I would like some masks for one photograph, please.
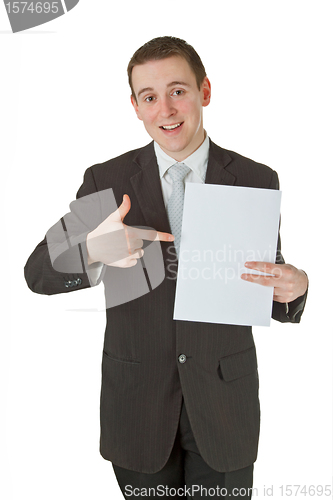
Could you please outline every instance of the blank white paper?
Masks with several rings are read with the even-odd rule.
[[[240,278],[242,273],[263,274],[244,267],[245,261],[256,261],[275,262],[279,225],[281,191],[265,189],[192,183],[186,183],[185,188],[184,207],[174,312],[174,319],[203,322],[228,324],[269,326],[272,308],[273,288],[247,282]]]

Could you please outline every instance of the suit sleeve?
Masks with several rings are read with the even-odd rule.
[[[24,275],[29,288],[34,292],[48,295],[62,293],[85,288],[99,284],[103,276],[103,270],[99,275],[97,281],[89,275],[100,264],[87,265],[86,235],[101,222],[101,210],[99,204],[99,197],[91,168],[85,171],[83,183],[77,193],[76,200],[70,204],[71,211],[59,220],[55,225],[50,228],[45,237],[37,246],[28,259],[24,269]]]
[[[306,290],[305,294],[299,297],[293,301],[289,303],[280,303],[273,300],[272,318],[280,322],[284,322],[299,323],[304,310],[305,305],[307,297],[308,290]],[[276,264],[284,264],[285,261],[281,252],[281,243],[280,232],[279,230],[276,258]],[[277,173],[274,170],[273,173],[270,188],[279,190],[279,181]]]

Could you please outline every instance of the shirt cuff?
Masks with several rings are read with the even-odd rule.
[[[304,294],[293,301],[289,303],[285,303],[285,313],[288,319],[293,322],[299,322],[304,309],[307,297],[308,289],[308,286],[305,293]],[[303,271],[306,275],[308,279],[307,274]],[[309,279],[308,281],[308,285],[309,287]]]
[[[104,264],[100,262],[97,262],[87,266],[87,273],[89,277],[90,282],[94,287],[96,285],[101,275],[103,268]]]

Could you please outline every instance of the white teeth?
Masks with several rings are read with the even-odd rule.
[[[163,129],[168,130],[172,130],[180,126],[181,124],[182,123],[178,123],[178,124],[170,126],[162,126]]]

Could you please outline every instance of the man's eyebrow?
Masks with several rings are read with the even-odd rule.
[[[189,87],[191,86],[187,83],[182,81],[174,81],[170,83],[166,86],[169,87],[177,85],[187,86]]]
[[[147,91],[152,92],[153,90],[153,88],[151,87],[147,87],[142,89],[138,92],[138,98],[140,95],[141,94]]]
[[[180,85],[190,87],[190,86],[188,83],[180,81],[174,81],[167,84],[167,87],[171,87],[176,85]],[[146,87],[142,89],[138,92],[138,98],[142,93],[147,92],[152,92],[155,90],[151,87]]]

